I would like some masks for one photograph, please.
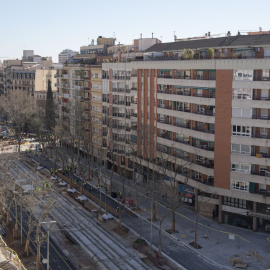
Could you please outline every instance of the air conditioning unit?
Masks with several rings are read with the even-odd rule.
[[[255,49],[256,53],[257,52],[261,51],[261,49],[262,48],[258,47],[256,48]]]

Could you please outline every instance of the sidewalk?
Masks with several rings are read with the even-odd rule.
[[[202,248],[196,250],[188,244],[194,241],[195,220],[196,216],[194,212],[184,207],[178,209],[176,217],[176,229],[178,232],[171,235],[164,231],[170,229],[171,219],[170,214],[168,209],[160,204],[159,209],[161,215],[166,217],[162,224],[163,234],[163,251],[167,251],[174,258],[175,248],[180,248],[189,249],[201,256],[209,259],[209,260],[229,269],[233,267],[230,264],[230,260],[237,259],[248,263],[250,269],[266,269],[270,267],[270,241],[267,239],[270,235],[265,233],[255,232],[248,230],[223,224],[219,224],[215,221],[203,217],[199,217],[198,234],[198,243]],[[146,196],[144,186],[139,186],[140,195],[139,199],[141,211],[135,215],[139,218],[124,217],[124,223],[133,228],[137,227],[137,232],[139,231],[141,221],[139,217],[141,216],[143,221],[143,235],[149,238],[150,234],[150,222],[148,221],[151,217],[150,208],[151,210],[151,202]],[[158,223],[153,221],[153,243],[157,246],[158,231],[157,233]],[[131,190],[133,181],[126,180],[125,187],[131,197],[135,198],[135,193]],[[115,190],[121,190],[121,184],[120,177],[114,173],[114,186]],[[88,183],[95,187],[97,186],[97,181],[95,177],[94,179]],[[112,173],[102,167],[102,173],[109,176]],[[167,241],[170,237],[171,241]],[[230,240],[229,237],[235,240]],[[186,251],[181,250],[182,253]]]

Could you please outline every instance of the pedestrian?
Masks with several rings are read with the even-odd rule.
[[[216,215],[216,213],[214,209],[213,208],[212,214],[212,218],[215,219]]]
[[[106,193],[108,190],[106,182],[104,186],[105,188]]]
[[[115,212],[118,213],[119,212],[119,208],[118,205],[115,209]]]
[[[28,151],[27,148],[25,151],[25,152],[27,156]]]
[[[52,167],[50,170],[51,174],[52,177],[53,171]]]
[[[56,168],[55,173],[56,177],[57,175],[58,170]]]
[[[100,185],[97,185],[97,189],[99,190],[100,189]]]

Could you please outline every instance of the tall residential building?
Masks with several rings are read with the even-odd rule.
[[[52,91],[56,91],[55,82],[56,84],[55,74],[55,70],[53,66],[51,57],[43,57],[35,55],[33,50],[23,50],[23,60],[4,60],[3,66],[0,70],[0,75],[3,79],[2,78],[3,84],[0,83],[0,93],[12,95],[18,91],[22,91],[28,95],[30,101],[40,109],[40,113],[44,115],[46,97],[46,93],[48,88],[48,80],[51,80]]]
[[[128,176],[134,176],[138,165],[144,165],[143,175],[150,171],[149,175],[153,175],[153,171],[174,172],[179,186],[179,191],[188,186],[193,191],[191,195],[197,207],[201,192],[205,193],[202,199],[206,211],[210,212],[214,209],[218,214],[219,221],[232,224],[235,217],[244,217],[253,227],[253,231],[264,224],[266,219],[270,220],[270,131],[270,34],[229,36],[218,38],[206,38],[152,45],[144,54],[145,61],[132,61],[128,63],[102,63],[103,79],[103,119],[106,124],[103,140],[108,142],[106,157],[104,156],[106,167],[114,166],[115,170],[125,169]],[[188,55],[184,49],[190,49]]]
[[[69,59],[75,55],[79,53],[78,52],[68,49],[63,50],[61,53],[58,54],[58,59],[59,63],[63,64],[69,60],[67,59]]]
[[[91,108],[90,106],[91,120],[91,127],[93,150],[94,159],[102,164],[104,162],[103,160],[104,154],[104,150],[102,147],[103,143],[102,134],[103,136],[102,123],[102,71],[101,66],[92,66],[91,69],[91,96],[90,100]]]

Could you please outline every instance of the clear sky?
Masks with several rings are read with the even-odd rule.
[[[210,0],[195,0],[191,1],[175,0],[139,0],[135,1],[105,0],[44,0],[0,0],[1,13],[0,22],[0,61],[3,57],[14,58],[21,58],[23,49],[32,49],[41,56],[53,56],[53,61],[58,61],[58,53],[67,48],[78,51],[80,46],[88,44],[92,39],[96,40],[98,36],[111,37],[115,36],[120,44],[132,44],[133,39],[139,38],[141,33],[143,37],[151,37],[151,33],[164,42],[173,42],[174,30],[178,38],[200,36],[209,31],[213,34],[222,34],[230,30],[233,36],[240,30],[258,30],[260,26],[264,30],[270,30],[270,19],[269,15],[270,5],[270,0],[233,0],[222,1]]]

